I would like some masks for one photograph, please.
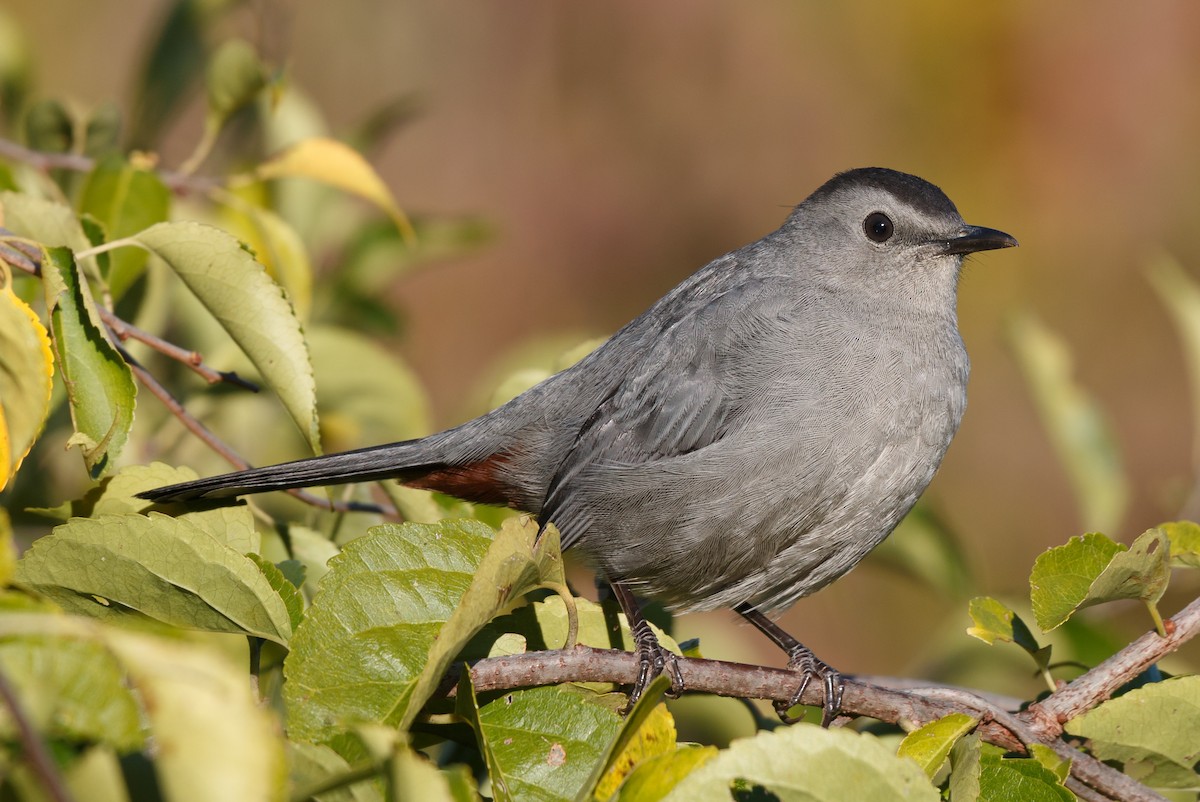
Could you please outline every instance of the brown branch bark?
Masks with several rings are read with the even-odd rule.
[[[1165,623],[1167,637],[1163,638],[1153,631],[1145,634],[1103,662],[1044,699],[1032,705],[1022,716],[1040,738],[1059,737],[1065,723],[1109,698],[1115,691],[1200,632],[1200,599],[1196,599]]]
[[[911,680],[847,677],[842,710],[849,715],[866,716],[912,729],[954,712],[968,712],[981,718],[977,731],[984,741],[1024,754],[1029,744],[1042,743],[1072,762],[1069,788],[1086,800],[1131,800],[1135,802],[1161,802],[1166,798],[1060,739],[1063,727],[1046,728],[1043,723],[1047,716],[1076,715],[1108,698],[1112,692],[1161,657],[1200,631],[1200,599],[1169,620],[1167,639],[1149,633],[1041,703],[1038,711],[1015,712],[980,694],[941,685],[921,686]],[[569,650],[543,651],[481,660],[470,667],[472,682],[479,692],[498,691],[566,682],[607,682],[627,686],[635,681],[640,666],[633,653],[579,646]],[[796,675],[789,670],[688,657],[678,662],[687,692],[734,697],[789,701],[796,685]],[[807,688],[800,702],[819,707],[824,691],[815,685]],[[442,683],[439,695],[453,696],[458,672],[452,672]]]

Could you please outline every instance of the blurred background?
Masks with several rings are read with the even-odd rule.
[[[235,34],[252,42],[323,115],[331,134],[351,137],[385,108],[404,121],[367,153],[405,210],[414,215],[471,215],[487,234],[474,247],[454,249],[384,282],[381,297],[400,323],[376,337],[409,364],[429,393],[433,425],[444,428],[481,412],[496,385],[527,353],[608,335],[705,262],[773,230],[793,206],[837,170],[874,164],[913,172],[943,187],[969,222],[1004,229],[1020,239],[1020,249],[972,257],[960,288],[960,320],[973,365],[968,413],[926,500],[944,527],[954,533],[970,573],[962,594],[1027,599],[1029,569],[1037,554],[1093,526],[1053,445],[1012,344],[1013,320],[1035,320],[1063,341],[1073,375],[1109,427],[1128,494],[1107,518],[1108,535],[1125,543],[1151,525],[1179,517],[1191,490],[1193,417],[1185,348],[1147,272],[1167,255],[1200,276],[1200,5],[1179,0],[1133,5],[1124,2],[968,4],[931,0],[910,3],[508,2],[358,0],[234,3],[213,0],[190,4],[212,16],[208,45]],[[945,658],[985,664],[1001,653],[962,636],[968,621],[964,599],[872,561],[787,614],[783,623],[827,661],[847,672],[931,676]],[[140,72],[173,4],[150,1],[7,0],[3,8],[29,48],[32,97],[60,96],[85,111],[111,100],[131,115]],[[706,656],[779,664],[783,658],[725,612],[680,619],[678,637],[701,636]],[[203,91],[197,84],[150,143],[169,167],[191,153],[204,115]],[[1149,623],[1133,603],[1095,610],[1128,638]],[[1196,580],[1179,576],[1162,608],[1167,615],[1196,593]]]

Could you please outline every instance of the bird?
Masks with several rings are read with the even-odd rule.
[[[640,609],[638,597],[657,600],[677,614],[730,607],[788,653],[788,665],[800,677],[795,695],[775,706],[783,720],[813,679],[823,684],[822,720],[827,725],[840,710],[845,680],[770,617],[846,574],[891,533],[929,484],[964,416],[970,362],[957,323],[957,290],[965,256],[1019,244],[1003,231],[966,224],[944,191],[915,175],[869,166],[837,173],[793,209],[778,229],[703,266],[581,360],[486,414],[430,436],[170,485],[140,494],[154,502],[178,502],[352,482],[391,480],[475,502],[513,507],[558,527],[563,549],[580,549],[594,564],[627,615],[640,663],[630,707],[654,676],[669,670],[673,691],[683,690],[677,658],[660,645]]]

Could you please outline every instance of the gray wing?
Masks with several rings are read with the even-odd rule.
[[[578,476],[609,466],[628,466],[668,460],[711,446],[736,427],[751,410],[753,383],[744,381],[747,363],[756,360],[756,339],[771,336],[774,324],[787,315],[781,293],[773,291],[766,280],[744,277],[732,282],[726,274],[669,301],[645,318],[638,330],[621,332],[622,337],[641,344],[639,350],[626,349],[625,362],[616,361],[609,367],[628,371],[623,380],[612,389],[585,422],[550,483],[541,517],[558,525],[566,549],[595,524],[586,493],[576,484]]]

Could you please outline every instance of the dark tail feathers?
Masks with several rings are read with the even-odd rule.
[[[436,462],[430,463],[430,455],[421,440],[412,440],[290,462],[277,465],[246,470],[158,488],[137,494],[141,498],[157,502],[171,502],[210,498],[222,498],[278,490],[391,479],[402,479],[420,477],[443,466]]]

